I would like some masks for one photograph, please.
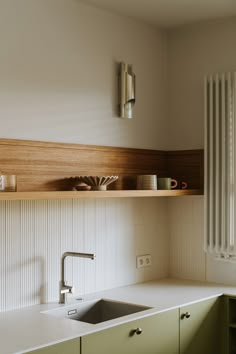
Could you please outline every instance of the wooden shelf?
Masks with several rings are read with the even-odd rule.
[[[2,174],[17,175],[17,192],[0,192],[0,200],[52,200],[86,198],[113,198],[136,197],[163,197],[193,195],[203,195],[203,150],[165,151],[86,145],[6,139],[0,139],[0,167]],[[135,190],[137,175],[151,175],[162,177],[170,177],[179,181],[186,181],[189,189],[185,190],[160,190],[156,191],[144,190]],[[73,192],[74,180],[69,177],[84,176],[120,176],[112,185],[113,190],[103,191],[86,191]]]
[[[114,198],[137,197],[175,197],[179,196],[200,195],[204,195],[202,190],[189,190],[160,190],[156,191],[144,190],[121,190],[111,191],[113,190],[105,191],[59,191],[23,192],[0,192],[0,200],[51,200],[74,199],[83,198],[87,199],[96,198]]]
[[[17,140],[11,139],[0,139],[0,169],[2,174],[17,175],[17,191],[21,192],[36,191],[34,192],[43,191],[47,192],[72,190],[73,184],[68,177],[83,176],[119,176],[119,179],[112,185],[114,190],[134,190],[136,187],[136,179],[138,175],[152,174],[161,177],[170,177],[179,181],[186,181],[189,189],[203,189],[203,150],[165,151],[101,146],[74,144]]]

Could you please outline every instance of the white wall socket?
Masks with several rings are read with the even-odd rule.
[[[136,257],[136,268],[140,268],[147,267],[151,265],[151,255],[149,254],[145,254],[147,255],[141,255]]]

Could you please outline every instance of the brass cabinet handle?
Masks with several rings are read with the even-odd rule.
[[[142,328],[139,327],[130,331],[129,336],[140,335],[142,332]]]
[[[187,313],[183,313],[181,316],[181,319],[187,318],[186,319],[190,318],[191,315],[190,312],[185,312]]]
[[[139,328],[135,329],[135,334],[140,335],[142,332],[142,328],[137,327]]]

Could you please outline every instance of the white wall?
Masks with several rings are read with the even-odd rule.
[[[234,45],[236,30],[236,18],[223,21],[216,21],[208,23],[199,23],[198,25],[184,26],[169,32],[167,43],[168,53],[167,76],[168,89],[167,90],[167,96],[169,103],[167,106],[168,114],[169,137],[168,142],[168,148],[176,150],[181,149],[192,149],[203,148],[203,138],[204,113],[203,98],[204,93],[203,86],[203,79],[205,74],[210,73],[230,71],[234,71],[236,66],[236,48]]]
[[[166,126],[164,110],[166,49],[165,35],[159,31],[144,24],[85,5],[76,0],[42,0],[38,1],[26,0],[0,0],[0,115],[1,137],[53,141],[158,149],[166,148],[165,130]],[[117,119],[117,65],[121,60],[134,65],[133,69],[137,77],[137,100],[133,121]]]
[[[67,142],[158,149],[166,149],[165,90],[166,41],[163,33],[146,25],[87,6],[75,0],[0,0],[0,134],[2,138],[11,138]],[[64,251],[74,251],[97,252],[97,261],[80,260],[68,261],[67,280],[72,279],[79,292],[83,293],[168,276],[168,238],[166,217],[167,205],[165,200],[142,200],[120,200],[0,202],[0,311],[51,301],[58,301],[61,256]],[[117,62],[121,61],[131,63],[137,76],[137,102],[133,120],[118,119],[116,113]],[[136,254],[152,254],[152,267],[136,271]]]
[[[168,97],[169,101],[168,108],[169,138],[169,149],[192,149],[203,148],[203,139],[204,135],[203,126],[204,121],[203,104],[203,79],[205,74],[218,72],[235,71],[236,67],[236,48],[234,44],[236,35],[236,18],[223,21],[217,21],[182,27],[168,33],[168,62],[167,67]],[[185,201],[181,199],[169,201],[169,209],[171,224],[171,253],[170,271],[172,276],[213,281],[227,283],[236,285],[236,265],[214,260],[209,257],[205,257],[203,250],[203,197],[192,197]]]

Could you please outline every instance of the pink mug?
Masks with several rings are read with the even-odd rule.
[[[173,179],[171,179],[171,189],[176,189],[174,188],[181,189],[187,189],[187,183],[184,181],[180,181],[178,182],[177,180]]]
[[[177,187],[178,185],[178,181],[174,179],[171,179],[171,189],[173,189]]]
[[[179,188],[182,189],[187,189],[188,186],[186,182],[182,181],[180,181],[179,184],[180,185]]]

